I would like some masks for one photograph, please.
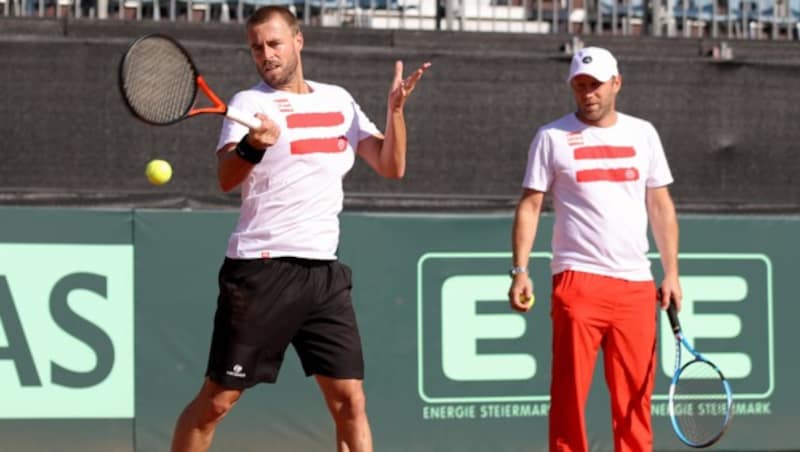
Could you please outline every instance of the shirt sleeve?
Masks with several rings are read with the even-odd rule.
[[[238,143],[250,129],[243,125],[224,116],[221,130],[215,151],[217,151],[229,143]],[[245,95],[240,92],[235,95],[230,101],[228,105],[244,112],[248,112],[254,115],[258,110],[252,102],[248,102]]]
[[[658,134],[653,124],[647,123],[647,140],[651,153],[651,157],[649,171],[646,182],[646,186],[650,188],[654,188],[668,185],[672,183],[673,179],[665,154],[663,147]]]
[[[553,176],[552,163],[552,147],[549,136],[543,128],[538,130],[529,148],[527,165],[525,174],[522,185],[524,188],[528,188],[543,192],[547,192],[552,183]]]
[[[358,129],[358,140],[360,141],[371,136],[380,136],[382,134],[375,124],[370,120],[362,110],[358,103],[351,97],[351,101],[354,109],[356,125]]]

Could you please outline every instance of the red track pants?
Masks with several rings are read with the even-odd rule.
[[[589,392],[598,350],[603,347],[605,377],[610,395],[615,452],[652,452],[651,408],[650,399],[654,382],[655,359],[656,289],[653,281],[629,281],[582,272],[566,271],[554,276],[551,313],[553,324],[553,351],[549,429],[550,452],[585,452],[589,450],[585,425],[585,407]]]

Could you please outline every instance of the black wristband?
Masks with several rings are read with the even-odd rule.
[[[235,151],[239,157],[246,161],[255,165],[261,162],[266,151],[266,149],[257,149],[251,146],[247,141],[248,135],[246,134],[239,143],[235,146]]]

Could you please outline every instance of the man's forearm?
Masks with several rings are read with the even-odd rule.
[[[530,253],[533,247],[538,227],[542,193],[526,193],[520,201],[516,209],[514,222],[512,230],[512,240],[513,266],[518,267],[527,267]]]
[[[406,127],[403,109],[398,109],[394,110],[390,108],[387,113],[386,127],[386,131],[380,155],[381,166],[384,170],[384,176],[392,178],[401,178],[404,176],[406,164],[406,152],[407,142]]]

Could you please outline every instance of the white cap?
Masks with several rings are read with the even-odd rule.
[[[605,82],[618,75],[618,69],[617,62],[613,55],[607,50],[599,47],[587,47],[579,50],[574,54],[571,62],[569,76],[567,80],[568,84],[576,75],[586,74],[601,82]]]

